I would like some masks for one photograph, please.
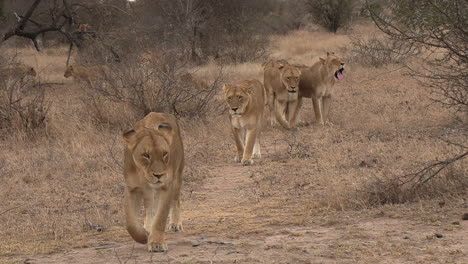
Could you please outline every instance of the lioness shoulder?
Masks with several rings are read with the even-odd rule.
[[[184,151],[178,123],[174,116],[162,113],[149,113],[144,119],[136,123],[133,128],[123,133],[123,138],[126,143],[124,155],[124,176],[126,185],[125,204],[127,230],[136,242],[148,244],[148,250],[154,252],[167,251],[164,235],[167,221],[170,211],[170,218],[169,229],[176,231],[182,231],[182,225],[180,211],[180,192],[182,181],[182,174],[184,166]],[[144,226],[137,220],[142,201],[145,209],[145,221]]]

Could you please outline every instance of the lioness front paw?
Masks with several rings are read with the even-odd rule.
[[[254,156],[252,157],[257,158],[261,158],[261,153],[256,153],[252,155]]]
[[[254,161],[252,159],[246,160],[243,159],[241,162],[243,166],[253,165],[254,163]]]
[[[166,243],[162,243],[148,242],[148,251],[151,252],[164,252],[168,251],[168,247]]]
[[[183,228],[182,223],[171,223],[168,228],[170,231],[179,232],[183,231]]]

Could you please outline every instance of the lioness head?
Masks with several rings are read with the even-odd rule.
[[[135,124],[135,128],[127,131],[123,135],[123,139],[127,142],[129,150],[132,150],[132,157],[138,170],[142,171],[144,176],[148,183],[157,188],[163,188],[168,185],[169,185],[173,177],[169,164],[171,157],[171,151],[170,147],[173,134],[173,128],[167,123],[161,123],[155,128],[146,128]]]
[[[64,77],[67,78],[73,75],[74,70],[73,66],[68,66],[64,74]]]
[[[281,80],[285,88],[287,89],[288,93],[295,94],[297,93],[298,88],[299,84],[299,80],[301,73],[301,71],[297,67],[288,64],[286,65],[281,64],[280,68],[279,66],[280,72]]]
[[[229,113],[232,115],[240,116],[244,113],[246,109],[250,99],[250,95],[252,91],[250,86],[242,84],[224,84],[223,88],[229,109]]]
[[[334,77],[338,80],[342,80],[344,77],[344,64],[345,64],[343,60],[337,56],[336,56],[334,52],[327,52],[327,56],[326,59],[320,58],[321,63],[326,66],[330,73],[333,73]]]

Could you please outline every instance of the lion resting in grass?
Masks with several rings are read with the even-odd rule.
[[[76,80],[86,81],[91,86],[91,82],[101,78],[102,79],[106,77],[109,70],[107,66],[103,65],[97,65],[95,66],[68,66],[64,74],[65,79],[66,78],[72,77]]]
[[[281,126],[287,129],[291,129],[295,128],[297,115],[293,112],[297,109],[298,97],[298,89],[301,72],[299,68],[288,64],[287,61],[281,60],[271,60],[264,65],[264,81],[265,89],[267,93],[271,125],[274,125],[275,120],[281,124]]]
[[[184,163],[184,150],[179,127],[175,117],[168,114],[151,112],[144,119],[136,123],[134,127],[123,134],[123,139],[127,144],[124,155],[124,176],[126,185],[125,204],[127,230],[135,241],[143,244],[147,243],[149,252],[162,252],[168,250],[164,236],[167,220],[170,213],[169,229],[175,231],[182,231],[182,225],[180,211],[180,193]],[[142,200],[145,208],[145,219],[144,228],[138,221],[138,216]]]
[[[299,95],[297,109],[293,112],[297,115],[301,106],[303,97],[312,98],[313,106],[317,123],[324,125],[324,123],[329,123],[329,115],[331,104],[331,99],[333,92],[333,87],[338,79],[338,82],[344,78],[344,63],[342,59],[337,56],[333,52],[331,53],[327,52],[327,58],[322,58],[310,67],[301,67],[302,71],[299,84]],[[298,117],[294,117],[295,120]]]
[[[29,76],[35,77],[37,74],[34,68],[29,66],[21,65],[17,66],[4,66],[0,68],[0,76],[2,79],[11,78],[16,78],[20,79]]]
[[[259,140],[260,132],[263,121],[263,113],[266,100],[264,86],[257,80],[249,80],[234,84],[225,84],[223,87],[227,104],[229,108],[229,116],[231,123],[231,127],[237,149],[237,154],[234,161],[238,162],[241,161],[242,165],[250,165],[254,163],[252,159],[252,152],[255,158],[260,158],[261,154]]]

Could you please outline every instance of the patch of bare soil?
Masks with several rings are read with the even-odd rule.
[[[468,263],[468,238],[466,234],[468,222],[460,219],[456,211],[445,209],[448,216],[446,220],[430,222],[417,217],[401,217],[402,212],[401,208],[385,207],[375,211],[354,212],[348,211],[331,213],[325,217],[313,217],[314,212],[307,212],[312,216],[306,221],[297,221],[294,214],[288,220],[288,203],[283,206],[275,201],[279,197],[269,197],[259,198],[256,191],[255,173],[277,159],[273,143],[264,150],[264,157],[251,167],[243,167],[231,161],[204,167],[208,173],[205,183],[199,190],[192,192],[183,204],[186,233],[169,233],[167,237],[169,248],[168,253],[148,253],[145,246],[131,242],[129,235],[126,242],[120,243],[107,239],[97,239],[86,248],[78,249],[69,249],[62,253],[48,255],[22,256],[23,263]]]

